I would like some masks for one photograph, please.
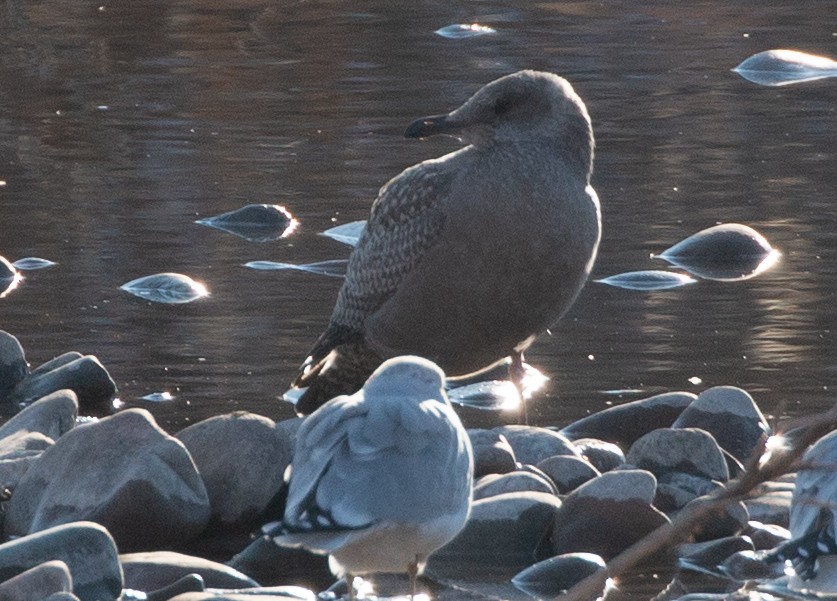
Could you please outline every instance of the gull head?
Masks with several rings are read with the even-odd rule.
[[[500,78],[485,85],[460,107],[447,114],[421,118],[410,124],[405,132],[406,137],[419,138],[437,134],[450,134],[478,147],[490,146],[494,144],[545,141],[572,144],[588,147],[591,160],[593,140],[590,118],[583,102],[566,79],[552,73],[524,70]]]

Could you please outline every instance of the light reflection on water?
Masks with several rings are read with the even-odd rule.
[[[833,36],[822,16],[830,3],[814,1],[795,7],[700,2],[676,7],[665,2],[483,3],[461,7],[433,1],[409,8],[368,0],[346,7],[332,1],[272,4],[261,0],[220,4],[144,1],[71,7],[53,0],[30,3],[0,0],[0,77],[8,83],[0,97],[1,254],[12,260],[29,254],[60,262],[57,268],[29,273],[20,287],[0,302],[0,326],[20,338],[33,364],[70,349],[98,355],[117,381],[125,404],[146,406],[171,430],[224,410],[250,409],[278,418],[293,414],[278,398],[327,320],[340,281],[304,273],[252,271],[241,266],[256,259],[301,264],[346,257],[349,249],[317,233],[364,217],[378,187],[407,165],[457,148],[454,140],[407,141],[400,134],[412,118],[453,108],[484,82],[523,67],[550,69],[569,77],[589,106],[598,142],[594,183],[603,202],[604,237],[594,277],[654,267],[648,256],[718,221],[744,223],[761,232],[784,256],[777,267],[747,282],[710,282],[648,294],[589,284],[568,316],[532,348],[526,359],[553,379],[546,393],[531,403],[535,423],[561,425],[613,402],[605,390],[698,390],[721,383],[747,387],[767,412],[781,406],[794,414],[828,406],[834,377],[835,205],[835,85],[827,80],[779,89],[759,88],[728,70],[753,52],[790,44],[823,55],[833,50]],[[300,229],[287,239],[257,245],[192,223],[252,203],[284,204],[301,222]],[[186,274],[209,285],[213,296],[193,306],[156,306],[118,292],[121,282],[167,270]],[[464,40],[447,40],[432,33],[447,24],[474,22],[493,27],[498,33]],[[177,399],[167,404],[142,402],[142,395],[169,390]],[[464,411],[468,425],[485,425],[504,419]]]

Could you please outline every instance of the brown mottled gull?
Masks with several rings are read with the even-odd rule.
[[[473,458],[469,437],[444,393],[444,374],[434,363],[419,357],[405,356],[387,360],[376,370],[358,393],[333,399],[305,420],[298,430],[281,533],[273,539],[282,546],[301,547],[329,556],[330,567],[340,577],[345,577],[352,597],[352,576],[383,572],[408,573],[412,597],[415,592],[416,576],[421,573],[428,555],[455,537],[465,524],[472,504]]]
[[[565,79],[550,73],[525,70],[497,79],[477,91],[465,104],[448,114],[419,119],[406,128],[405,137],[418,138],[438,134],[453,134],[469,144],[458,151],[410,167],[382,187],[360,239],[349,260],[348,271],[329,324],[304,363],[293,386],[307,389],[297,403],[297,410],[306,414],[335,396],[356,391],[383,359],[404,354],[420,355],[437,363],[451,377],[474,373],[512,356],[512,378],[519,386],[523,351],[566,312],[584,285],[596,255],[601,229],[599,201],[590,184],[594,145],[591,123],[584,103]],[[521,421],[525,421],[525,405],[521,402]]]

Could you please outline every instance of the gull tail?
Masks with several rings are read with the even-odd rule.
[[[314,363],[310,358],[304,363],[302,372],[293,383],[294,388],[305,389],[295,404],[297,413],[304,415],[311,413],[336,396],[353,393],[360,389],[372,373],[382,363],[382,358],[376,353],[362,340],[356,340],[335,346],[320,362]]]

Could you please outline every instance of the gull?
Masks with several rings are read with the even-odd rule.
[[[585,106],[568,81],[552,73],[527,70],[504,76],[482,87],[465,104],[448,114],[419,118],[405,129],[407,138],[422,138],[437,134],[454,135],[468,144],[462,149],[408,168],[381,188],[360,238],[349,259],[347,273],[328,324],[301,367],[292,387],[305,390],[295,403],[298,413],[309,413],[335,395],[353,393],[384,359],[408,353],[433,360],[450,376],[466,376],[489,368],[511,356],[510,375],[520,393],[524,351],[566,312],[579,293],[592,269],[602,231],[599,199],[590,184],[594,149],[592,126]],[[527,423],[526,406],[521,394],[519,422]]]
[[[837,432],[833,432],[821,438],[805,452],[801,460],[799,470],[796,477],[789,518],[790,540],[768,554],[767,561],[790,561],[794,571],[788,581],[788,588],[799,591],[804,590],[814,593],[837,593],[837,533],[834,528],[837,517]]]
[[[416,577],[423,569],[428,555],[452,539],[462,529],[470,513],[473,483],[473,459],[470,439],[444,393],[445,374],[434,363],[414,355],[389,359],[376,369],[361,390],[349,396],[338,396],[324,405],[301,422],[289,475],[288,493],[281,534],[273,538],[280,546],[301,547],[316,553],[329,555],[329,566],[336,576],[345,578],[351,599],[354,595],[353,577],[373,573],[408,573],[412,597],[415,593]]]

